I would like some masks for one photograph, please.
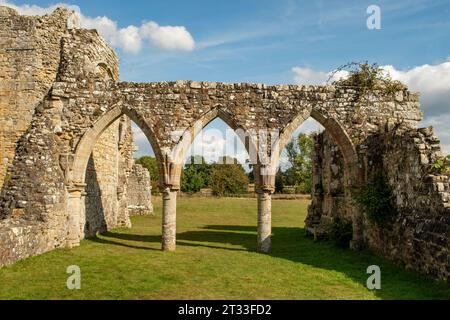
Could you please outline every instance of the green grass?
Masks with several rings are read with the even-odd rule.
[[[339,249],[328,243],[316,242],[306,237],[302,228],[308,202],[304,200],[281,200],[273,202],[273,251],[270,255],[256,254],[256,201],[252,199],[183,199],[178,201],[178,245],[176,253],[160,252],[161,216],[161,202],[155,204],[156,217],[133,217],[133,229],[116,230],[90,240],[83,241],[80,247],[70,250],[62,249],[21,261],[12,266],[0,270],[0,299],[6,299],[450,299],[450,286],[404,270],[366,252],[357,252]],[[370,291],[365,287],[367,266],[380,265],[382,273],[382,290]],[[81,267],[82,289],[71,291],[66,288],[66,268],[70,265],[77,265]]]

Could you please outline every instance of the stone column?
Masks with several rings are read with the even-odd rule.
[[[358,209],[354,208],[353,207],[352,217],[353,215],[352,224],[353,232],[352,239],[350,242],[350,248],[357,251],[362,250],[365,246],[364,236],[363,232],[364,228],[363,225],[362,216]]]
[[[270,252],[271,248],[271,236],[272,232],[271,223],[271,200],[272,190],[262,190],[258,192],[258,233],[257,248],[259,252],[266,253]]]
[[[162,251],[175,251],[176,247],[176,216],[177,190],[168,187],[163,190],[163,205],[162,228]]]
[[[78,184],[69,188],[68,202],[67,211],[68,217],[67,230],[66,247],[71,248],[79,246],[82,238],[82,224],[84,212],[85,184]]]

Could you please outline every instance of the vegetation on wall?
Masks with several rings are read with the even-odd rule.
[[[445,174],[450,173],[450,155],[447,155],[447,156],[441,159],[436,160],[431,166],[431,171],[432,173],[441,174]]]
[[[349,248],[353,235],[353,230],[352,223],[338,217],[334,219],[333,223],[330,228],[329,233],[330,240],[332,240],[338,246],[344,248]]]
[[[339,79],[334,81],[332,85],[344,87],[351,87],[357,89],[362,95],[367,92],[377,90],[390,93],[407,89],[405,85],[399,81],[393,80],[387,71],[382,68],[376,63],[370,64],[367,62],[352,62],[342,66],[335,70],[330,76],[329,80],[333,79],[339,72],[346,71],[348,72],[348,77]]]
[[[387,71],[382,68],[376,63],[370,64],[367,62],[352,62],[342,66],[335,70],[330,76],[329,81],[335,78],[338,73],[345,71],[348,73],[348,77],[341,78],[332,82],[333,85],[337,87],[352,88],[356,90],[357,112],[362,104],[370,105],[367,93],[376,91],[390,94],[407,89],[406,85],[405,85],[399,81],[393,80]],[[354,114],[358,116],[359,112]]]
[[[393,193],[385,175],[381,173],[377,173],[374,177],[372,182],[365,185],[362,189],[356,196],[356,200],[363,208],[368,218],[380,226],[385,226],[395,214],[396,210],[393,199]]]

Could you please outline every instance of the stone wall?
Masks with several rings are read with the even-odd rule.
[[[42,102],[57,77],[60,60],[60,49],[62,36],[67,32],[67,20],[71,14],[66,10],[57,9],[52,14],[40,17],[20,16],[12,9],[0,5],[0,189],[4,182],[7,168],[12,164],[16,149],[16,144],[24,132],[28,129],[37,105]]]
[[[318,238],[326,237],[327,232],[336,217],[344,218],[349,221],[352,219],[347,210],[344,183],[344,163],[339,148],[326,131],[315,136],[315,143],[312,156],[313,162],[312,193],[312,202],[309,207],[309,212],[305,224],[306,231]]]
[[[133,215],[144,215],[153,214],[153,208],[151,194],[152,189],[150,176],[149,171],[140,165],[137,164],[133,166],[133,170],[128,179],[128,191],[127,193],[129,214]]]
[[[447,175],[433,174],[431,164],[442,157],[439,141],[430,128],[403,130],[399,129],[386,132],[382,131],[366,140],[366,150],[364,154],[367,170],[366,182],[370,182],[379,173],[385,174],[393,193],[396,211],[392,222],[382,227],[364,216],[364,233],[365,245],[376,253],[404,266],[408,269],[418,271],[439,279],[448,280],[450,273],[450,198],[449,178]],[[306,222],[307,231],[312,234],[327,237],[331,225],[336,217],[348,219],[345,210],[352,204],[343,200],[342,193],[343,173],[344,167],[339,155],[336,144],[324,133],[318,137],[314,155],[313,199]]]
[[[20,17],[14,10],[0,6],[0,157],[3,161],[0,165],[1,208],[0,213],[0,266],[57,248],[69,246],[69,225],[73,222],[68,214],[71,195],[67,183],[67,162],[70,158],[69,152],[79,141],[60,129],[77,116],[62,109],[62,99],[51,99],[51,88],[55,81],[65,81],[71,83],[87,77],[102,81],[114,81],[118,79],[118,59],[114,52],[94,30],[67,29],[73,13],[64,9],[58,9],[50,15],[39,17]],[[123,116],[105,130],[94,144],[86,174],[86,189],[79,194],[85,201],[80,218],[80,239],[113,228],[130,226],[127,198],[127,187],[128,175],[132,172],[134,146],[130,120]]]
[[[97,232],[104,232],[108,230],[108,226],[116,226],[118,207],[117,195],[118,181],[118,166],[119,162],[118,143],[118,123],[114,123],[104,132],[94,146],[94,150],[89,160],[86,175],[85,203],[86,221],[81,223],[85,225],[85,237],[93,237]]]

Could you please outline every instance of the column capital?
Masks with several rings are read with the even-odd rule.
[[[80,197],[85,194],[85,189],[87,185],[88,184],[83,183],[73,182],[68,185],[67,190],[68,191],[70,196],[73,197]]]
[[[270,195],[274,193],[275,191],[275,186],[266,184],[265,185],[261,185],[257,186],[257,193],[262,194],[270,194]]]
[[[161,193],[170,192],[177,192],[181,190],[180,186],[174,185],[165,184],[163,185],[159,185],[159,188]]]

